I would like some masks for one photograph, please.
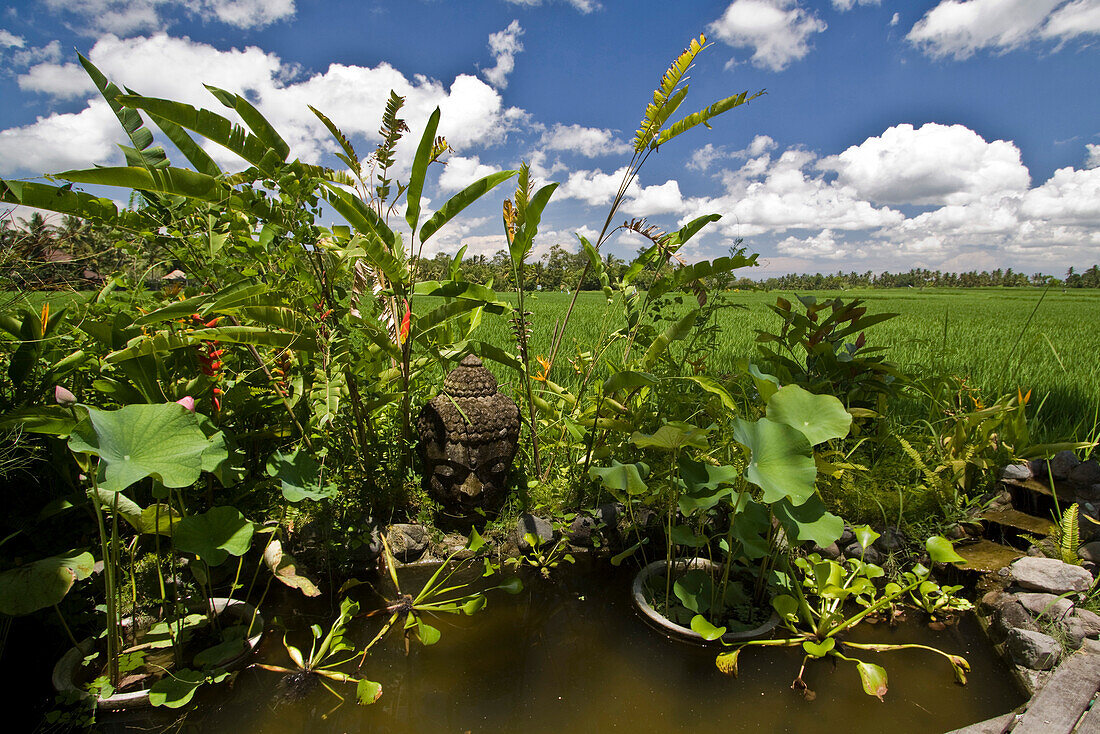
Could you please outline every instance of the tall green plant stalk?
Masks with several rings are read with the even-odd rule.
[[[107,649],[109,678],[112,686],[117,686],[120,680],[118,658],[121,647],[120,624],[116,602],[116,589],[115,566],[113,562],[113,545],[117,539],[116,535],[108,535],[97,482],[93,473],[92,503],[95,512],[100,539],[102,557],[104,561],[104,576],[107,622]],[[91,471],[96,472],[94,466]]]

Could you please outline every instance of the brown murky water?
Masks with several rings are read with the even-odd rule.
[[[793,650],[754,649],[741,654],[740,678],[730,678],[716,671],[713,650],[673,641],[648,627],[630,606],[628,590],[632,570],[598,566],[558,569],[552,583],[529,578],[526,591],[515,597],[494,593],[487,608],[476,616],[438,619],[444,637],[433,647],[414,646],[407,657],[397,635],[375,649],[363,672],[383,685],[383,697],[371,707],[355,706],[352,686],[335,686],[349,701],[322,719],[339,701],[319,686],[299,702],[276,702],[277,675],[253,669],[240,674],[232,690],[207,696],[202,715],[188,719],[195,730],[253,734],[327,733],[516,732],[535,734],[569,732],[723,732],[942,732],[1009,711],[1025,698],[972,619],[939,634],[913,623],[894,630],[863,624],[855,636],[862,641],[921,642],[967,657],[973,668],[969,686],[955,685],[948,662],[930,652],[910,651],[860,657],[887,667],[890,687],[884,703],[862,693],[854,666],[817,661],[804,678],[817,695],[811,703],[789,688],[802,657]],[[263,648],[272,663],[286,664],[274,634]],[[368,621],[354,628],[354,639],[365,641],[373,631]],[[303,629],[317,619],[297,617]],[[291,624],[295,615],[286,613],[283,622]]]

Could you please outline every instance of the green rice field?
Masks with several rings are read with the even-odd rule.
[[[891,312],[900,316],[871,328],[867,334],[869,345],[885,347],[888,359],[906,370],[958,375],[990,399],[1007,392],[1033,390],[1032,406],[1046,399],[1040,414],[1048,431],[1061,437],[1077,435],[1083,439],[1094,430],[1100,405],[1100,292],[1082,289],[1048,290],[1044,298],[1041,289],[988,288],[984,289],[867,289],[802,293],[822,298],[864,299],[870,313]],[[777,330],[781,320],[766,307],[781,295],[793,301],[793,292],[732,291],[721,296],[743,308],[725,310],[721,317],[724,342],[707,366],[714,372],[732,371],[736,358],[756,356],[755,329]],[[608,306],[601,293],[581,293],[560,355],[568,357],[596,342],[602,329],[616,329],[622,324],[622,310],[617,302]],[[528,310],[533,311],[532,355],[547,353],[553,328],[568,306],[570,294],[542,293],[528,299]],[[505,322],[485,318],[482,339],[503,347],[513,340]]]

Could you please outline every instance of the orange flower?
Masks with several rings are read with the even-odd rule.
[[[541,373],[532,376],[532,379],[543,382],[547,381],[551,365],[547,359],[541,355],[537,355],[536,360],[542,369]]]

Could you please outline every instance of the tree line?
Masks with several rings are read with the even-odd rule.
[[[0,218],[0,287],[10,289],[32,289],[93,286],[102,281],[102,277],[123,270],[161,275],[175,268],[173,263],[156,263],[154,253],[145,253],[139,263],[132,248],[118,247],[124,236],[106,227],[91,224],[66,215],[59,226],[50,224],[37,212],[27,219]],[[1071,266],[1064,277],[1016,272],[1011,268],[957,273],[915,268],[903,273],[850,272],[794,274],[755,279],[746,275],[725,278],[711,287],[774,290],[840,290],[854,288],[917,288],[1032,287],[1050,284],[1067,288],[1100,288],[1100,266],[1095,264],[1079,272]],[[573,290],[583,275],[582,290],[600,290],[600,282],[587,266],[586,254],[555,244],[540,258],[530,260],[525,270],[525,289],[548,291]],[[460,265],[465,281],[492,285],[501,290],[516,288],[509,255],[503,248],[491,256],[475,255],[462,258]],[[445,279],[454,264],[454,254],[441,252],[419,263],[423,279]],[[630,263],[610,252],[603,255],[603,267],[612,281],[620,277]],[[638,278],[639,286],[646,287],[655,273],[652,267]]]

